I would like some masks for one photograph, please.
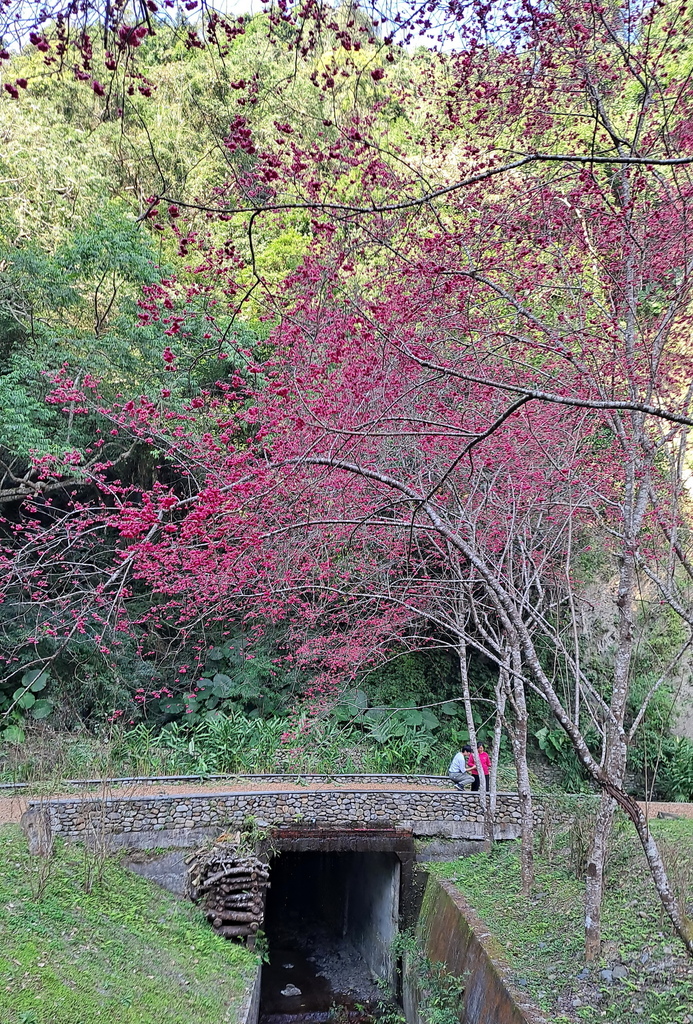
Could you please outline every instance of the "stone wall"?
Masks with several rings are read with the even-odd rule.
[[[483,816],[477,795],[450,788],[445,790],[375,789],[232,792],[228,793],[98,798],[91,797],[30,801],[24,824],[37,831],[39,817],[52,835],[72,839],[100,839],[110,847],[148,848],[154,846],[189,846],[205,836],[239,828],[250,815],[261,826],[306,826],[354,828],[398,828],[408,830],[416,836],[441,836],[453,839],[483,839]],[[515,839],[520,833],[520,814],[517,793],[498,794],[496,836],[500,839]]]

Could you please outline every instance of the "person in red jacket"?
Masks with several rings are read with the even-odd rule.
[[[471,747],[467,746],[464,751],[467,752],[467,770],[473,777],[473,781],[471,787],[471,791],[478,791],[480,787],[480,782],[476,762]],[[489,788],[490,758],[483,744],[478,744],[479,759],[485,778],[487,793]]]

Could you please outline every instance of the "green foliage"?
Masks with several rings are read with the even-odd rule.
[[[50,678],[49,672],[38,669],[27,669],[22,675],[19,685],[15,689],[5,690],[0,689],[0,712],[4,726],[0,731],[0,737],[7,743],[22,743],[25,738],[24,724],[27,713],[32,719],[39,720],[47,718],[53,713],[54,702],[43,694]]]
[[[387,706],[422,705],[459,698],[460,694],[459,669],[455,655],[450,649],[444,647],[440,649],[427,649],[397,654],[389,661],[361,677],[357,686],[367,692],[372,706]],[[470,686],[472,693],[482,696],[492,696],[494,671],[477,659],[471,659],[469,667]]]
[[[281,736],[286,727],[284,720],[279,718],[265,719],[245,716],[241,711],[231,711],[206,717],[189,728],[183,724],[173,723],[162,730],[156,744],[164,750],[172,753],[174,762],[182,773],[214,774],[228,772],[270,772],[274,770],[281,742]],[[132,745],[133,751],[140,745],[142,730],[138,733],[134,731],[126,734],[126,742]]]
[[[442,718],[458,715],[458,704],[442,705],[448,708],[448,715],[437,715],[429,708],[418,709],[410,705],[398,708],[386,707],[368,707],[368,697],[362,689],[348,690],[332,713],[333,721],[338,724],[345,723],[348,735],[352,740],[357,738],[370,750],[369,761],[377,772],[388,773],[414,772],[421,773],[432,770],[436,774],[445,770],[443,762],[451,757],[439,752],[441,742],[438,736]],[[455,741],[446,738],[448,745],[453,746]]]
[[[447,686],[449,675],[455,675],[450,657],[446,651],[437,652],[408,652],[395,657],[365,676],[361,681],[361,685],[369,691],[373,704],[394,705],[410,702],[416,704],[425,703],[425,695],[439,691]]]
[[[414,933],[410,931],[399,932],[393,942],[391,948],[394,955],[403,958],[403,969],[414,979],[418,1003],[418,1013],[424,1024],[458,1024],[461,1018],[464,989],[459,978],[449,972],[445,965],[428,957],[421,948]]]
[[[430,748],[435,742],[435,734],[441,724],[441,718],[428,707],[416,708],[411,702],[395,708],[381,706],[369,707],[367,694],[362,689],[351,689],[346,692],[332,713],[336,722],[347,722],[362,729],[367,738],[378,744],[388,744],[395,738],[407,738]],[[449,702],[444,713],[456,717],[459,713],[457,704]]]
[[[368,759],[381,773],[406,771],[439,774],[444,772],[454,752],[470,741],[464,708],[459,698],[459,674],[447,651],[413,653],[394,659],[374,679],[365,676],[360,686],[346,690],[332,713],[333,721],[347,726],[352,737],[357,737],[373,749]],[[470,672],[474,692],[480,697],[492,689],[491,676],[485,668],[473,661]],[[485,719],[479,702],[473,703],[473,717],[479,742],[491,743],[493,731],[492,722]],[[386,705],[382,700],[386,695],[392,703]]]
[[[578,759],[571,742],[563,729],[559,727],[550,728],[545,725],[533,734],[540,749],[551,763],[555,765],[561,772],[561,784],[568,793],[588,792],[590,788],[586,774]]]
[[[225,701],[244,710],[251,715],[272,716],[286,711],[290,697],[296,690],[299,678],[295,670],[286,668],[275,647],[268,645],[255,647],[249,652],[242,642],[230,641],[221,646],[215,647],[207,654],[207,665],[201,677],[210,681],[199,688],[197,699],[204,702],[206,708],[212,710]]]
[[[0,777],[7,781],[48,782],[58,788],[61,779],[166,775],[282,772],[330,774],[370,773],[399,774],[444,774],[455,749],[444,737],[431,746],[404,736],[385,744],[374,744],[357,729],[339,724],[329,719],[312,724],[309,732],[290,736],[286,718],[252,716],[231,707],[205,715],[190,726],[188,717],[160,728],[143,722],[130,727],[111,727],[111,734],[100,738],[85,732],[71,734],[50,729],[29,731],[24,745],[6,744],[0,750]],[[501,766],[498,783],[507,789],[515,786],[513,770]]]
[[[114,274],[118,280],[136,285],[149,284],[159,279],[155,257],[150,239],[132,217],[122,203],[106,203],[86,220],[57,251],[56,261],[70,280],[75,283],[92,283]]]
[[[31,885],[37,859],[28,857],[25,838],[15,825],[0,828],[0,862],[13,868],[0,874],[0,1018],[4,1024],[76,1024],[108,1019],[116,1024],[210,1024],[233,1018],[258,959],[245,948],[218,938],[208,926],[199,910],[109,860],[105,861],[102,884],[87,894],[82,887],[82,852],[78,846],[58,846],[39,900],[35,898]]]
[[[662,745],[662,754],[655,780],[655,793],[662,799],[666,801],[683,802],[693,802],[693,742],[687,738],[667,736]]]
[[[189,728],[216,718],[236,721],[237,717],[272,719],[286,714],[301,679],[300,673],[285,664],[271,638],[264,644],[259,644],[250,651],[242,641],[231,641],[211,648],[206,656],[205,667],[194,684],[189,684],[188,693],[175,693],[160,681],[171,673],[157,672],[151,664],[143,663],[144,673],[140,673],[139,687],[131,687],[136,693],[135,702],[130,697],[125,700],[125,720],[144,721],[150,727],[159,727],[176,721]]]
[[[367,745],[369,764],[378,772],[417,772],[437,774],[444,773],[454,752],[470,740],[460,697],[459,669],[451,652],[445,649],[408,653],[394,658],[384,666],[363,677],[358,686],[345,692],[333,713],[334,720],[347,726],[351,735]],[[490,672],[474,660],[470,667],[470,681],[474,694],[485,696],[493,688]],[[473,714],[480,741],[489,742],[493,729],[475,703]]]
[[[578,544],[578,552],[574,560],[574,572],[575,578],[580,580],[587,584],[596,582],[601,579],[605,580],[609,578],[613,572],[613,560],[600,544],[586,543],[582,547]],[[593,537],[584,539],[592,541]]]
[[[672,685],[660,687],[651,699],[646,713],[637,731],[629,752],[629,764],[637,772],[639,787],[654,798],[666,801],[685,802],[693,799],[693,742],[685,738],[673,736],[670,731],[675,715],[675,700]],[[656,678],[653,673],[637,678],[633,687],[629,705],[629,715],[632,719],[638,712],[642,701]]]

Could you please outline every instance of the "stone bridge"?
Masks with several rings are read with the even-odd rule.
[[[253,825],[260,829],[323,828],[343,830],[404,830],[416,837],[438,837],[450,840],[483,840],[483,812],[478,794],[458,791],[446,778],[379,776],[275,776],[271,777],[229,777],[223,787],[166,786],[164,792],[145,786],[102,787],[100,792],[46,799],[29,799],[22,823],[34,849],[50,842],[52,837],[102,842],[110,848],[190,847],[203,838]],[[519,799],[516,793],[498,793],[496,813],[496,838],[515,839],[520,833]]]

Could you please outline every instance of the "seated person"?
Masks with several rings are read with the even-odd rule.
[[[465,746],[462,751],[458,751],[453,758],[448,770],[448,774],[458,789],[463,790],[474,781],[473,777],[467,769],[467,749]]]

